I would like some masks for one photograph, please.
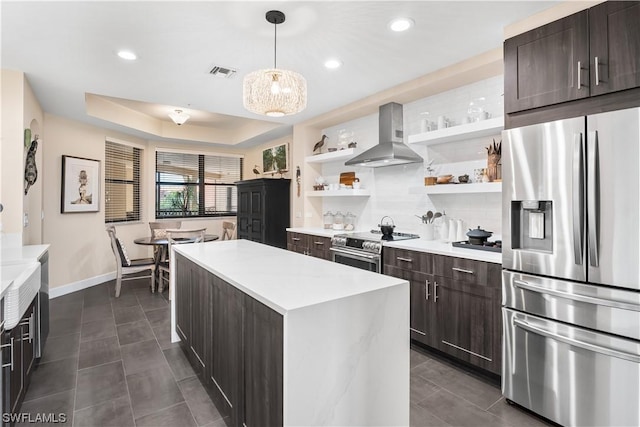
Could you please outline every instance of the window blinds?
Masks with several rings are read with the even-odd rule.
[[[105,223],[118,222],[139,221],[141,209],[140,194],[140,165],[141,149],[110,141],[106,141],[105,146]]]

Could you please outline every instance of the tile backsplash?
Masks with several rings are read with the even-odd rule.
[[[357,229],[375,228],[383,216],[388,215],[395,221],[397,231],[421,233],[421,221],[414,215],[422,215],[428,210],[445,212],[449,218],[463,219],[469,228],[479,226],[497,234],[496,239],[501,233],[501,193],[427,195],[424,189],[424,176],[428,175],[425,170],[429,162],[433,161],[434,175],[451,174],[455,176],[467,174],[473,179],[474,169],[486,167],[486,147],[495,139],[500,140],[500,133],[493,136],[428,146],[413,144],[409,146],[425,159],[424,164],[412,164],[378,168],[344,166],[344,162],[327,163],[322,166],[322,175],[328,183],[338,183],[340,172],[355,171],[364,188],[371,190],[371,197],[340,197],[323,199],[323,212],[329,211],[353,212],[357,217]],[[408,135],[420,133],[422,117],[429,116],[433,122],[441,115],[448,117],[456,124],[461,124],[468,114],[469,102],[483,98],[482,107],[492,118],[502,115],[502,95],[503,79],[501,75],[403,105],[405,143]],[[359,149],[367,149],[378,143],[378,115],[377,113],[322,130],[330,138],[326,147],[339,147],[338,142],[344,141],[344,135],[349,135],[350,140],[356,141]]]

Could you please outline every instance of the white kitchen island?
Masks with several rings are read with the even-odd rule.
[[[251,303],[244,306],[243,337],[245,343],[257,323],[248,318],[249,308],[258,304],[276,318],[281,318],[281,341],[267,341],[281,343],[281,385],[282,425],[409,425],[409,285],[407,281],[378,274],[244,240],[227,241],[174,246],[176,255],[172,257],[171,280],[172,339],[177,342],[176,315],[184,311],[186,286],[202,290],[227,288]],[[219,391],[230,408],[234,406],[225,388],[212,372],[219,363],[207,361],[217,353],[212,350],[193,350],[201,344],[193,338],[195,344],[183,347],[193,352],[204,383],[211,381],[211,386]],[[264,377],[251,378],[252,363],[262,364],[263,355],[250,353],[239,356],[248,361],[243,363],[243,381],[248,391],[257,382],[264,382]],[[222,318],[191,329],[216,343],[219,323],[228,321]],[[214,298],[225,293],[211,291],[206,298],[192,294],[192,310],[202,310],[206,299],[216,306]],[[259,425],[261,420],[248,413],[237,415],[233,424]],[[255,390],[239,397],[247,409],[251,399],[255,400]],[[265,353],[264,360],[272,360]],[[274,400],[273,395],[263,397]]]

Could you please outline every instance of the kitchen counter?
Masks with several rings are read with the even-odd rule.
[[[358,232],[355,230],[350,231],[340,230],[326,229],[318,227],[317,228],[311,227],[295,227],[293,228],[287,228],[286,231],[291,232],[301,233],[311,235],[322,237],[332,237],[339,234],[348,234]],[[364,230],[357,230],[362,231]]]
[[[16,263],[32,261],[37,261],[48,249],[50,245],[46,244],[39,245],[32,245],[12,247],[10,246],[4,246],[0,247],[0,264],[7,263]]]
[[[433,240],[414,239],[410,240],[405,240],[397,242],[385,242],[384,246],[402,249],[406,249],[435,254],[455,257],[498,264],[502,264],[502,254],[500,253],[473,249],[469,249],[454,247],[449,243]]]
[[[246,240],[232,240],[228,241],[191,245],[179,245],[174,247],[177,252],[281,314],[285,314],[290,311],[347,297],[406,284],[404,280],[393,278],[303,255]]]
[[[409,283],[404,280],[382,275],[246,240],[231,240],[174,246],[176,256],[171,257],[171,319],[172,341],[179,341],[176,331],[176,308],[182,311],[186,301],[175,298],[192,288],[187,277],[200,277],[199,287],[214,281],[202,282],[207,274],[188,275],[176,269],[178,254],[187,258],[180,260],[180,268],[201,268],[244,293],[245,307],[254,307],[256,300],[266,305],[270,315],[261,318],[260,328],[282,322],[277,331],[268,332],[272,345],[276,335],[281,334],[283,343],[262,354],[249,349],[239,364],[281,360],[282,393],[269,398],[282,402],[283,425],[409,425]],[[253,309],[247,308],[244,315],[245,329],[254,324]],[[266,322],[274,316],[282,320]],[[273,352],[281,354],[281,358],[273,357]],[[251,375],[253,371],[244,370],[245,375]],[[260,378],[265,383],[274,379]],[[183,278],[176,284],[176,276]],[[270,372],[277,372],[275,366]]]

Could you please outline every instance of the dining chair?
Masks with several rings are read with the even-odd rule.
[[[175,220],[171,221],[167,221],[149,222],[149,226],[151,231],[151,237],[156,238],[165,237],[167,229],[181,229],[181,221]]]
[[[118,298],[121,290],[121,282],[124,280],[136,280],[142,278],[151,277],[151,287],[152,293],[155,288],[155,262],[153,258],[137,259],[130,259],[127,253],[126,248],[122,241],[116,235],[116,227],[111,225],[105,228],[110,238],[111,243],[111,247],[115,257],[117,270],[116,275],[115,297]],[[126,275],[149,270],[151,275],[147,276],[123,277]]]
[[[223,221],[222,226],[223,229],[222,240],[231,240],[235,238],[236,223],[229,221]]]
[[[164,282],[167,281],[167,289],[169,284],[170,264],[170,259],[172,255],[172,246],[176,244],[201,243],[205,241],[205,236],[206,228],[202,228],[198,229],[166,229],[166,235],[168,243],[168,259],[165,261],[159,264],[160,273],[159,282],[159,287],[158,291],[162,294],[164,287]]]
[[[166,237],[166,229],[181,229],[181,221],[177,220],[170,220],[172,221],[167,221],[149,222],[150,229],[152,238],[162,238]],[[163,247],[159,246],[154,246],[153,250],[154,252],[154,259],[160,257],[160,261],[166,261],[166,255],[163,251]]]

